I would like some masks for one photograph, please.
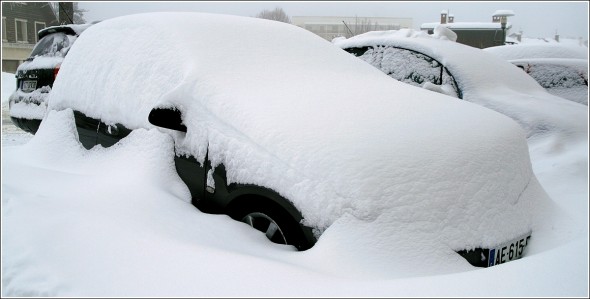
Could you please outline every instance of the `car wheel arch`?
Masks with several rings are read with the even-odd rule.
[[[268,216],[279,223],[281,230],[285,231],[289,240],[289,244],[294,246],[300,251],[309,249],[315,244],[316,240],[311,229],[301,224],[302,216],[300,212],[289,202],[281,197],[267,196],[249,193],[245,193],[231,198],[225,208],[225,213],[237,221],[241,221],[243,216],[253,212],[259,212]],[[271,190],[264,188],[267,193]]]

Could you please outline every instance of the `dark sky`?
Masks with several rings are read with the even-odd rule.
[[[324,2],[302,1],[269,2],[263,1],[254,2],[236,1],[218,1],[201,2],[183,1],[181,2],[80,2],[79,7],[88,11],[84,14],[87,21],[103,20],[118,16],[143,12],[164,11],[191,11],[217,13],[245,16],[254,16],[262,10],[280,7],[290,16],[348,16],[371,17],[394,17],[413,18],[413,28],[418,30],[422,23],[439,21],[441,10],[447,10],[454,15],[456,22],[488,22],[496,10],[512,10],[516,15],[509,18],[512,28],[511,32],[523,31],[523,35],[527,37],[552,37],[557,33],[564,37],[581,37],[588,39],[588,1],[516,2],[447,2],[435,1],[431,2],[421,1],[412,2],[382,1],[336,1]]]

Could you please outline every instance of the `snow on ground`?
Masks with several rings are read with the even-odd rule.
[[[588,259],[587,144],[583,142],[570,148],[547,148],[540,144],[531,149],[534,169],[556,204],[554,211],[546,216],[546,233],[536,233],[533,245],[523,259],[486,269],[473,268],[455,254],[427,257],[408,254],[415,244],[402,239],[388,253],[367,244],[376,244],[367,238],[379,237],[379,231],[370,236],[372,224],[346,216],[329,228],[315,247],[305,252],[295,252],[292,247],[269,243],[263,235],[225,216],[203,214],[186,202],[186,190],[173,172],[171,157],[172,146],[165,146],[170,137],[155,130],[138,130],[114,147],[106,149],[98,147],[86,152],[74,138],[75,131],[67,113],[52,113],[44,122],[39,133],[26,144],[18,147],[6,142],[3,147],[2,226],[2,296],[317,296],[585,296],[588,291]],[[560,208],[567,213],[565,217],[559,215]]]
[[[26,143],[32,136],[32,135],[21,130],[15,126],[10,119],[8,98],[12,92],[14,92],[16,84],[16,80],[14,74],[2,72],[2,85],[1,92],[2,96],[1,100],[2,108],[2,118],[1,122],[2,126],[2,144],[17,145]]]
[[[10,73],[2,72],[2,87],[1,91],[2,97],[2,103],[8,102],[8,99],[10,95],[16,88],[16,81],[15,74]]]

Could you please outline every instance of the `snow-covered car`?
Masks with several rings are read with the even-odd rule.
[[[90,150],[101,150],[140,130],[157,130],[168,137],[169,144],[153,144],[154,147],[174,147],[176,171],[192,196],[192,204],[204,212],[226,214],[263,232],[275,243],[290,244],[300,250],[310,249],[334,222],[350,220],[383,224],[381,238],[388,238],[389,232],[407,229],[409,225],[431,233],[428,241],[448,250],[450,256],[457,252],[475,266],[490,266],[516,259],[523,255],[534,227],[535,202],[546,197],[531,168],[524,131],[510,118],[477,105],[394,81],[376,69],[306,30],[289,24],[254,18],[198,13],[147,13],[109,19],[91,27],[81,35],[63,63],[48,102],[49,115],[55,111],[71,111],[81,143]]]
[[[566,99],[586,105],[588,105],[588,60],[582,59],[537,58],[535,59],[518,59],[508,61],[520,68],[533,78],[550,93]]]
[[[408,29],[369,32],[346,39],[340,38],[333,40],[334,44],[374,66],[394,79],[455,97],[484,106],[513,118],[527,131],[527,137],[542,136],[548,131],[561,131],[565,134],[587,134],[587,107],[549,93],[530,76],[514,65],[503,59],[487,52],[455,42],[456,35],[444,26],[438,26],[432,36],[425,32]],[[569,118],[579,120],[577,127],[573,127],[553,112],[558,111]],[[517,46],[504,46],[508,48]]]
[[[522,44],[518,45],[490,47],[482,50],[504,59],[520,68],[533,78],[550,93],[569,100],[588,105],[588,69],[587,48],[583,47],[564,46],[551,44]]]
[[[47,106],[46,99],[53,86],[56,77],[60,69],[60,66],[64,58],[79,35],[92,24],[72,24],[68,25],[51,26],[43,29],[38,32],[38,41],[34,47],[30,55],[17,69],[15,76],[17,80],[16,89],[9,98],[10,116],[13,123],[23,130],[34,134],[38,128],[41,121],[46,111]]]

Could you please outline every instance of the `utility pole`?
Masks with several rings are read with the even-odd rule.
[[[60,25],[73,24],[74,14],[73,2],[58,2],[59,7],[59,11],[58,16]]]

